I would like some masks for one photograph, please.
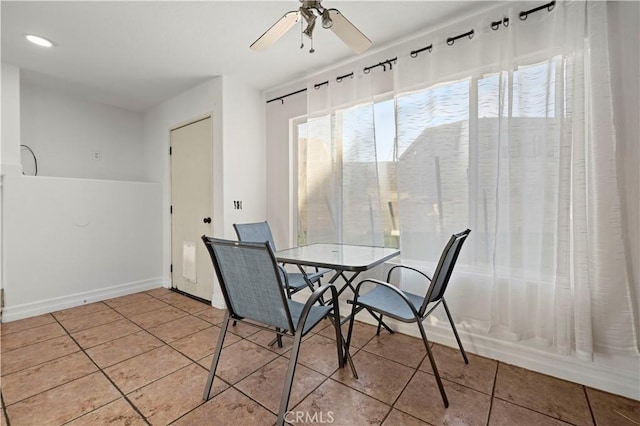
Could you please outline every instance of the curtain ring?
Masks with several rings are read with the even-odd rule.
[[[472,39],[474,35],[474,30],[472,29],[469,33],[468,35],[469,39]]]
[[[370,68],[367,67],[363,69],[364,74],[369,74],[370,72]]]
[[[447,45],[452,46],[454,44],[455,40],[454,38],[450,37],[446,40]]]
[[[502,22],[505,27],[508,27],[509,25],[509,19],[508,17],[504,17]]]
[[[282,105],[284,105],[284,98],[280,98],[281,104]]]
[[[418,54],[416,51],[411,51],[410,53],[410,57],[415,58],[419,55]]]
[[[520,20],[525,21],[527,18],[528,14],[524,12],[521,12],[519,16]]]
[[[551,2],[547,8],[547,9],[550,13],[554,8],[555,6],[555,2]]]
[[[491,29],[494,30],[494,31],[499,29],[499,24],[500,26],[501,21],[495,21],[491,23]]]

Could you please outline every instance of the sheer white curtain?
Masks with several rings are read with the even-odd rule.
[[[611,101],[605,2],[557,2],[552,11],[540,10],[521,20],[519,14],[532,4],[509,3],[481,16],[425,36],[425,44],[410,41],[397,50],[397,61],[392,70],[354,71],[355,75],[337,84],[334,75],[318,78],[308,86],[309,116],[299,154],[299,189],[300,234],[304,243],[324,241],[400,246],[402,260],[431,273],[450,234],[469,228],[473,231],[463,249],[446,298],[463,330],[504,340],[524,341],[589,361],[595,352],[638,353],[638,349],[622,237]],[[389,138],[381,128],[394,128],[389,152]],[[408,52],[428,44],[433,46],[415,55]],[[405,289],[419,291],[411,281],[402,282]],[[447,319],[436,311],[433,325]],[[448,42],[446,38],[469,33],[473,33]],[[314,85],[325,80],[330,82],[316,89]]]
[[[384,230],[381,192],[383,188],[379,179],[375,125],[375,114],[373,98],[375,91],[388,92],[392,86],[383,87],[382,81],[360,71],[337,80],[334,73],[324,79],[320,76],[308,85],[308,115],[306,124],[299,129],[298,158],[298,190],[299,236],[303,243],[334,242],[384,246]]]
[[[398,187],[402,260],[433,265],[448,236],[469,226],[472,230],[447,300],[467,329],[475,328],[503,339],[515,341],[534,339],[542,346],[554,345],[561,354],[575,353],[581,359],[590,360],[595,347],[604,351],[637,351],[621,233],[607,49],[606,10],[604,2],[560,2],[552,12],[541,11],[519,20],[520,6],[503,11],[501,23],[492,18],[473,23],[474,36],[434,44],[431,52],[400,58],[396,88],[398,152]],[[466,33],[469,25],[447,30],[452,35]]]

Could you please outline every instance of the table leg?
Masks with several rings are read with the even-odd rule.
[[[343,293],[348,286],[355,294],[355,289],[352,285],[352,282],[357,278],[360,273],[359,271],[356,272],[348,279],[344,273],[346,271],[339,270],[331,279],[329,283],[332,284],[336,281],[338,277],[342,277],[345,283],[342,287],[338,292],[338,296]],[[390,334],[394,334],[394,332],[382,319],[382,318],[377,316],[374,312],[369,309],[366,310],[376,319],[380,325],[382,325]],[[341,324],[344,324],[349,318],[348,316],[346,319],[341,321]]]
[[[345,355],[346,358],[352,371],[353,377],[356,379],[358,379],[357,371],[356,370],[347,346],[345,339],[341,335],[342,344]],[[332,323],[333,325],[333,321],[334,321],[332,317],[328,317],[329,319]],[[343,324],[342,320],[341,319],[339,326]]]

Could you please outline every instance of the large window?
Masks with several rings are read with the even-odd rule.
[[[441,252],[441,244],[425,244],[425,241],[445,241],[452,233],[471,228],[474,234],[471,247],[465,250],[463,262],[482,266],[494,263],[496,246],[508,245],[509,256],[501,256],[498,265],[518,272],[527,269],[527,250],[539,250],[548,254],[537,256],[548,270],[552,269],[558,165],[558,135],[554,128],[557,109],[555,98],[557,86],[561,81],[557,58],[507,71],[484,73],[401,94],[383,100],[335,110],[321,117],[297,125],[298,157],[298,244],[324,241],[399,246],[402,237],[403,258],[434,262]],[[539,263],[532,269],[541,270]]]
[[[382,102],[351,107],[312,121],[298,124],[296,128],[298,144],[298,244],[314,242],[342,242],[394,246],[398,245],[396,165],[395,123],[394,100],[390,99]]]

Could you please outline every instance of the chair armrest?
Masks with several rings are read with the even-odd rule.
[[[305,304],[301,313],[300,317],[296,326],[296,330],[304,330],[304,325],[306,321],[312,307],[322,296],[326,291],[330,290],[332,299],[336,302],[332,305],[335,312],[339,319],[339,312],[337,290],[333,284],[325,284],[314,291]]]
[[[415,318],[419,319],[420,317],[415,307],[402,291],[394,286],[386,282],[380,280],[372,279],[365,279],[360,281],[356,287],[354,295],[353,304],[355,310],[357,307],[357,299],[359,295],[361,285],[365,283],[372,283],[376,285],[383,286],[395,293],[399,297],[408,305]]]
[[[419,270],[415,268],[404,265],[396,265],[391,268],[388,272],[387,277],[387,283],[391,282],[391,277],[392,273],[395,269],[400,268],[407,269],[417,273],[425,278],[430,282],[431,282],[431,278],[426,274]]]
[[[290,288],[289,283],[288,274],[285,268],[281,265],[277,265],[280,271],[281,277],[283,278],[286,291],[287,291],[287,295],[289,296],[290,292]]]

